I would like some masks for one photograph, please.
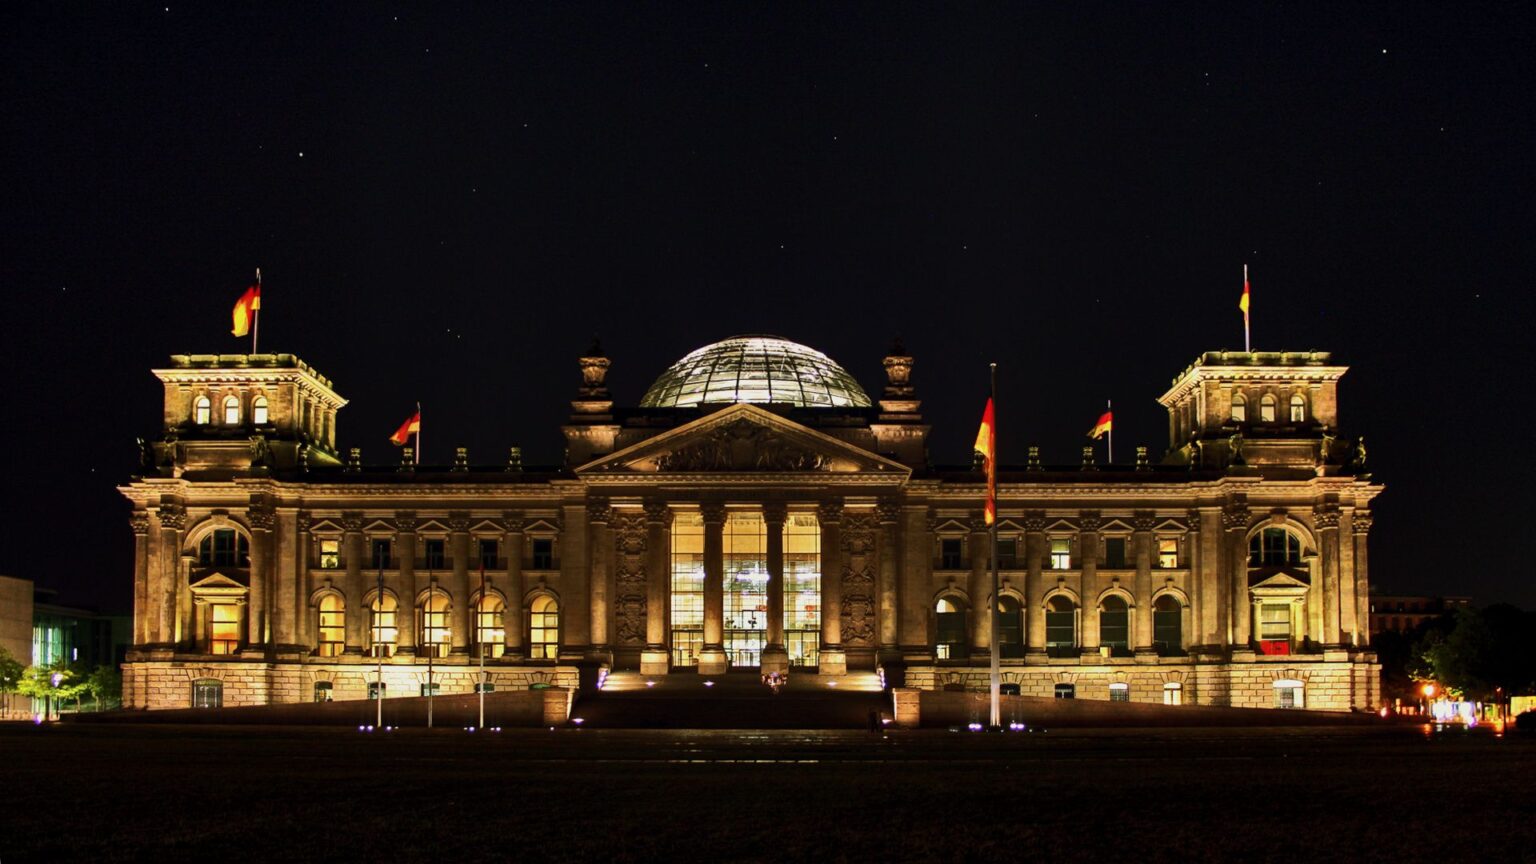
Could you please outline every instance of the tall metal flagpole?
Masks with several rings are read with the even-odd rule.
[[[259,330],[260,294],[262,280],[259,266],[256,270],[257,297],[255,307],[252,311],[253,316],[252,339],[252,354],[258,354],[257,350]]]
[[[1248,306],[1251,302],[1249,287],[1249,281],[1248,266],[1245,262],[1244,267],[1244,324],[1245,346],[1245,353],[1251,353],[1249,318],[1249,311]]]
[[[381,560],[379,569],[374,614],[375,622],[374,649],[378,661],[377,666],[377,693],[376,720],[375,729],[382,729],[382,705],[384,697],[384,685],[382,679],[383,658],[384,654],[382,639],[382,601],[384,586],[383,564]]]
[[[990,644],[990,727],[1001,729],[1000,682],[1000,647],[998,638],[1000,627],[999,593],[1000,589],[998,563],[998,529],[994,499],[994,517],[990,526],[992,592],[991,611],[992,622]],[[993,422],[989,472],[994,484],[998,465],[996,391],[997,363],[990,363],[991,385],[991,394],[993,405]],[[988,492],[995,495],[993,489]]]
[[[427,704],[427,728],[433,728],[433,697],[434,693],[433,674],[433,660],[438,646],[438,642],[429,642],[428,647]],[[437,584],[435,575],[429,570],[429,589],[427,605],[429,609],[435,597]],[[429,631],[436,635],[437,628],[428,627]],[[436,613],[426,612],[423,616],[427,615]]]
[[[421,441],[421,404],[418,400],[416,413],[417,421],[417,428],[415,434],[415,448],[413,454],[413,464],[419,466],[422,448]]]
[[[478,646],[479,660],[479,685],[477,689],[479,693],[479,721],[476,729],[483,729],[485,722],[485,661],[486,645],[483,639],[484,629],[482,625],[481,617],[486,595],[485,566],[482,558],[480,569],[480,590],[479,607],[474,610],[476,642]]]

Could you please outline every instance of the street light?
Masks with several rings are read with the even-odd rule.
[[[1436,688],[1434,684],[1430,682],[1426,682],[1423,686],[1421,691],[1424,697],[1424,710],[1427,716],[1430,712],[1430,705],[1436,692]]]

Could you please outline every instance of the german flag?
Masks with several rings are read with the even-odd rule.
[[[235,305],[233,311],[233,327],[232,334],[237,337],[244,337],[249,333],[255,314],[261,307],[261,291],[259,282],[249,286]]]
[[[1247,264],[1244,267],[1244,288],[1238,305],[1244,316],[1245,324],[1247,324],[1250,306],[1250,284],[1247,269]]]
[[[1091,439],[1096,440],[1112,430],[1112,411],[1106,411],[1098,420],[1096,424],[1089,430],[1088,437]]]
[[[996,503],[995,428],[994,401],[989,397],[973,451],[982,457],[987,479],[987,495],[984,512],[985,524],[992,525],[996,519]]]
[[[394,434],[390,436],[390,441],[397,446],[404,446],[409,440],[411,435],[420,434],[420,410],[418,409],[408,420],[404,422]]]

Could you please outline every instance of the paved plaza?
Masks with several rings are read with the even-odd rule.
[[[1418,729],[1200,729],[1031,732],[1027,733],[562,730],[485,732],[410,729],[373,734],[344,729],[65,725],[52,727],[0,726],[11,797],[0,853],[4,862],[86,860],[658,861],[1003,861],[1093,858],[1142,861],[1230,860],[1526,860],[1536,844],[1536,793],[1529,781],[1536,766],[1536,739],[1467,732],[1428,734]]]

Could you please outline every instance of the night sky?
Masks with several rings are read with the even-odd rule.
[[[352,401],[339,415],[340,443],[381,464],[399,459],[385,439],[421,400],[428,462],[467,445],[473,462],[497,463],[518,443],[530,464],[557,463],[581,350],[600,334],[618,402],[634,404],[657,373],[694,347],[740,332],[773,332],[828,352],[878,395],[881,359],[898,333],[914,356],[935,462],[967,463],[993,359],[1000,364],[1000,447],[1006,464],[1038,441],[1048,462],[1073,463],[1106,398],[1115,400],[1117,457],[1166,446],[1166,414],[1154,400],[1201,351],[1241,347],[1241,267],[1252,265],[1254,348],[1329,351],[1353,368],[1341,384],[1342,436],[1365,434],[1381,496],[1371,546],[1374,585],[1536,605],[1528,522],[1532,484],[1530,360],[1533,115],[1533,42],[1529,9],[1405,4],[782,4],[192,4],[7,4],[0,11],[3,68],[0,350],[9,397],[0,433],[6,507],[0,522],[0,571],[61,589],[61,601],[128,608],[132,539],[118,485],[135,470],[134,436],[158,433],[161,391],[149,371],[172,353],[248,351],[230,332],[230,309],[258,265],[265,275],[262,350],[298,353]]]

